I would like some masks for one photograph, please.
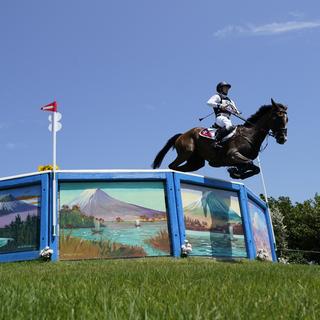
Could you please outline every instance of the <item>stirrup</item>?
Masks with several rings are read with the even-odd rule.
[[[220,148],[224,148],[223,147],[220,143],[220,141],[213,141],[212,143],[212,147],[216,149]]]

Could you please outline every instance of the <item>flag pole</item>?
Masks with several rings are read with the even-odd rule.
[[[52,131],[52,142],[53,148],[52,155],[53,157],[52,166],[52,236],[56,236],[58,231],[57,224],[57,192],[56,169],[56,134],[61,128],[61,123],[57,122],[61,119],[61,114],[58,114],[57,109],[57,103],[58,102],[54,101],[40,108],[42,109],[40,110],[53,112],[49,117],[49,121],[52,122],[49,126],[49,130]]]
[[[53,173],[52,198],[52,207],[53,213],[52,218],[53,232],[53,236],[56,236],[57,232],[57,217],[56,200],[57,202],[56,193],[56,112],[53,112],[52,130],[53,136]]]

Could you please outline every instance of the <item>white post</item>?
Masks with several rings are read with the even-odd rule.
[[[270,215],[271,228],[272,228],[273,241],[276,248],[276,242],[273,227],[272,219],[269,206],[268,197],[267,193],[266,186],[262,169],[259,155],[258,154],[257,161],[258,159],[258,163],[260,170],[260,176],[262,181],[264,192],[265,199]]]
[[[57,221],[56,196],[56,112],[53,112],[52,130],[53,136],[53,176],[52,195],[52,218],[53,232],[53,236],[56,236],[57,232]]]
[[[258,154],[257,161],[258,159],[258,163],[260,170],[260,175],[262,182],[263,186],[264,194],[266,200],[267,206],[268,204],[268,198],[265,182],[263,173],[262,169],[259,155]]]

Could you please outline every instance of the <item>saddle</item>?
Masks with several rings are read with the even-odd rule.
[[[202,137],[212,140],[215,140],[215,137],[217,129],[215,128],[209,127],[211,128],[204,128],[204,129],[200,131],[199,135]],[[228,140],[235,135],[236,131],[237,131],[237,127],[227,135],[220,141],[223,142],[224,142]]]

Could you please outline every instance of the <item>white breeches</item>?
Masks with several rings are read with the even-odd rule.
[[[218,126],[223,128],[224,126],[227,130],[228,129],[232,126],[232,122],[231,121],[228,117],[221,115],[217,117],[215,122]]]

